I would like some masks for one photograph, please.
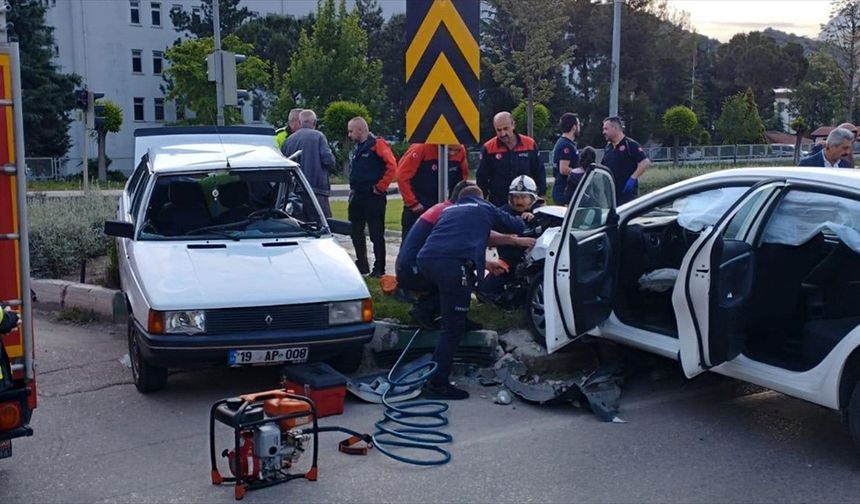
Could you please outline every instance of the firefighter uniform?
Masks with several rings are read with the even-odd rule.
[[[456,204],[444,209],[441,216],[418,254],[418,267],[423,276],[433,281],[439,290],[442,328],[433,357],[439,368],[430,380],[432,386],[447,388],[455,350],[465,331],[472,289],[483,276],[485,264],[485,252],[490,232],[494,228],[520,234],[526,228],[522,220],[504,212],[475,196],[463,196]]]
[[[424,210],[418,210],[418,204],[426,210],[438,203],[438,170],[439,166],[438,151],[438,146],[429,144],[413,144],[401,158],[397,170],[397,181],[404,205],[401,221],[402,229],[402,237],[406,237],[410,229]],[[461,145],[458,152],[449,152],[448,167],[448,193],[459,181],[468,179],[469,169],[465,147]]]
[[[575,142],[564,136],[560,136],[554,147],[552,155],[553,172],[555,181],[552,191],[553,202],[557,205],[565,205],[569,203],[565,198],[565,190],[568,180],[568,175],[561,174],[560,169],[560,162],[564,160],[569,161],[569,170],[573,170],[579,165],[579,156]]]
[[[616,193],[616,199],[617,205],[628,202],[638,197],[638,183],[633,182],[631,189],[625,191],[631,176],[636,170],[639,163],[648,158],[641,146],[634,140],[625,135],[614,147],[611,142],[606,145],[601,163],[610,169],[613,176]]]
[[[350,185],[350,198],[348,208],[348,217],[352,224],[351,236],[357,259],[355,264],[363,274],[370,272],[368,261],[364,230],[367,224],[374,253],[373,276],[380,276],[384,274],[386,252],[384,238],[384,223],[386,206],[387,190],[395,175],[397,165],[395,157],[387,143],[382,139],[371,134],[364,142],[355,145],[351,157],[349,181]]]
[[[544,196],[546,192],[546,174],[543,166],[539,159],[537,145],[533,139],[525,135],[514,133],[517,139],[515,147],[511,149],[496,137],[488,141],[482,146],[480,163],[476,174],[477,184],[483,191],[487,199],[496,206],[502,206],[508,201],[508,188],[512,180],[519,175],[528,175],[536,182],[539,196]]]

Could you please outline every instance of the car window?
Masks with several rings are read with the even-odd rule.
[[[185,240],[232,239],[319,235],[325,229],[325,223],[316,211],[312,201],[304,191],[301,180],[294,172],[283,169],[264,170],[225,170],[193,174],[173,174],[159,175],[153,185],[140,236],[141,240]]]
[[[138,186],[142,177],[143,173],[147,171],[147,161],[144,159],[137,165],[129,180],[127,187],[127,191],[130,198],[136,193]]]
[[[756,218],[757,210],[763,198],[767,197],[771,192],[760,190],[751,197],[746,200],[731,219],[723,230],[723,238],[727,240],[734,240],[743,241],[751,225]]]
[[[836,235],[844,243],[856,252],[860,253],[860,200],[825,193],[797,190],[792,190],[780,201],[766,224],[762,238],[763,242],[796,246],[805,243],[820,233]]]
[[[611,177],[608,173],[601,171],[595,171],[589,183],[584,189],[577,204],[570,232],[592,230],[605,226],[610,212],[614,205],[614,191]]]
[[[146,187],[151,176],[148,171],[143,171],[138,184],[137,185],[132,196],[130,213],[133,221],[136,219],[144,196]]]
[[[659,205],[642,214],[637,215],[637,218],[646,218],[676,217],[678,224],[689,231],[698,232],[715,224],[734,203],[748,190],[749,186],[736,186],[702,190],[698,192],[688,193]]]

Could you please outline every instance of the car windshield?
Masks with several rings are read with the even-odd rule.
[[[186,240],[268,238],[306,236],[319,236],[326,228],[316,209],[313,197],[308,195],[301,180],[296,173],[286,169],[262,170],[227,170],[196,174],[171,174],[158,176],[153,186],[140,235],[141,240]]]

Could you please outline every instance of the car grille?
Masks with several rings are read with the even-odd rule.
[[[211,334],[216,334],[261,331],[322,329],[328,327],[329,308],[327,304],[306,304],[302,305],[289,305],[211,310],[206,312],[206,333]]]

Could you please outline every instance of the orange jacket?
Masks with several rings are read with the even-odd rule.
[[[412,144],[401,159],[397,168],[397,182],[405,207],[410,208],[420,203],[427,208],[437,203],[438,191],[438,145],[420,144]],[[469,169],[465,148],[462,144],[459,151],[455,153],[449,152],[448,192],[459,182],[468,179]]]

